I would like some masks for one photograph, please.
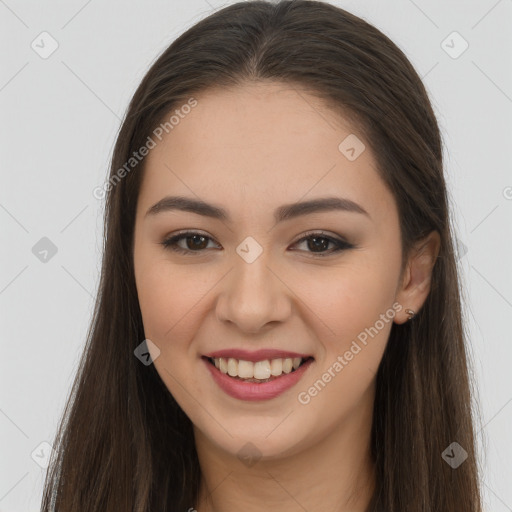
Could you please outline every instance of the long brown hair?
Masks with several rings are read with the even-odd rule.
[[[251,1],[236,3],[211,14],[176,39],[151,66],[134,95],[120,129],[114,149],[105,204],[104,252],[97,300],[84,352],[54,443],[55,453],[46,476],[42,511],[73,512],[143,512],[187,510],[196,503],[200,472],[191,423],[166,388],[153,365],[143,365],[133,354],[145,337],[135,284],[133,262],[133,237],[136,205],[145,162],[126,164],[171,111],[210,87],[231,87],[254,81],[282,82],[306,88],[356,125],[376,156],[379,172],[392,193],[399,209],[403,262],[413,244],[434,229],[441,235],[441,250],[433,269],[430,295],[414,320],[401,325],[394,324],[377,376],[371,449],[375,462],[377,485],[367,512],[482,512],[472,406],[473,388],[463,322],[457,258],[452,239],[448,198],[443,172],[442,143],[438,125],[422,81],[402,51],[374,26],[342,9],[323,2],[294,0],[277,2]],[[467,459],[455,469],[441,455],[455,441],[467,452]]]

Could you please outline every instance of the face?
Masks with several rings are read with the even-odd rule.
[[[397,304],[401,257],[399,222],[395,200],[376,172],[376,159],[361,134],[306,92],[283,84],[251,84],[231,90],[211,90],[196,97],[197,102],[157,144],[148,154],[137,206],[134,246],[135,278],[146,337],[161,351],[153,361],[160,377],[194,425],[194,431],[218,450],[235,455],[250,440],[261,455],[270,459],[297,453],[367,417],[373,405],[375,377],[394,320],[411,304]],[[171,195],[204,202],[224,211],[181,209],[175,200],[152,207]],[[205,356],[232,357],[226,374],[221,360],[217,369]],[[302,356],[305,363],[287,374],[289,362],[278,360]],[[299,203],[332,198],[324,207],[296,208]],[[256,372],[257,383],[242,381],[236,373]],[[260,383],[270,372],[282,374]],[[164,243],[178,234],[182,236],[165,247]]]

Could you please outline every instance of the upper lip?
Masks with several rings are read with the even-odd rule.
[[[242,349],[224,349],[205,354],[205,357],[210,358],[231,358],[255,362],[271,359],[286,358],[301,358],[305,359],[311,357],[309,354],[302,354],[283,350],[271,349],[262,349],[255,351],[249,351]]]

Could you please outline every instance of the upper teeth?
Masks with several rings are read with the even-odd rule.
[[[259,361],[254,363],[250,361],[243,360],[239,360],[232,358],[214,358],[213,360],[215,365],[220,371],[233,377],[238,377],[246,379],[254,378],[263,380],[275,376],[279,376],[283,373],[290,373],[292,369],[297,369],[303,360],[302,358],[280,358],[276,359]]]

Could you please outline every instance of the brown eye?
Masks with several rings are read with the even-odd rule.
[[[182,253],[198,253],[204,251],[208,245],[208,241],[212,240],[211,238],[200,233],[192,232],[185,232],[171,237],[163,241],[162,245],[167,249]],[[185,247],[177,245],[184,239],[185,241]]]
[[[307,240],[307,247],[313,251],[313,252],[325,250],[327,250],[329,244],[333,242],[332,241],[325,237],[309,237]]]
[[[313,233],[300,239],[296,244],[307,242],[306,246],[309,252],[313,253],[316,256],[326,256],[347,249],[353,248],[354,246],[346,241],[325,235],[322,233]],[[329,244],[333,244],[335,246],[330,250],[328,250]]]
[[[195,234],[195,235],[186,236],[184,240],[191,241],[190,245],[187,242],[187,248],[189,248],[193,250],[198,249],[205,249],[208,244],[204,242],[207,240],[207,237],[200,235]]]

